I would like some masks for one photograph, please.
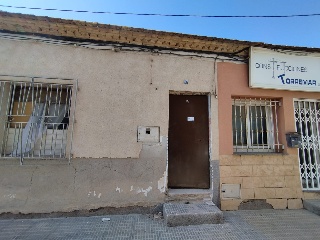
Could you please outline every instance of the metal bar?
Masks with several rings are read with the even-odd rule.
[[[22,143],[23,145],[22,140],[23,135],[22,132],[22,124],[21,122],[20,129],[20,165],[23,165],[23,158]]]
[[[22,114],[25,115],[26,115],[26,108],[29,97],[29,96],[31,89],[31,84],[29,84],[29,87],[27,93],[24,98],[23,100],[24,104],[22,111]]]
[[[316,108],[317,102],[312,102],[313,104],[313,116],[311,115],[314,122],[314,124],[312,124],[313,145],[314,166],[315,168],[315,186],[314,187],[318,189],[320,188],[319,183],[319,173],[318,168],[319,168],[318,164],[319,156],[319,131],[318,127],[317,110],[317,106]]]
[[[248,151],[248,147],[247,145],[248,141],[247,127],[247,122],[246,117],[247,119],[246,107],[245,102],[243,103],[241,103],[241,99],[238,99],[239,105],[239,112],[240,130],[240,144],[241,144],[240,148],[241,150],[246,149],[244,150]],[[246,121],[244,122],[243,123],[243,118]],[[245,126],[245,129],[243,129],[243,126]]]
[[[309,189],[309,185],[308,180],[309,182],[307,170],[308,169],[307,167],[307,163],[306,158],[305,149],[309,147],[308,144],[308,137],[306,133],[306,130],[307,126],[306,121],[304,122],[303,123],[302,119],[300,120],[303,125],[304,125],[305,129],[305,134],[303,135],[304,137],[305,141],[304,139],[303,157],[304,163],[305,168],[304,169],[306,185],[306,189]],[[304,115],[304,119],[306,119],[306,115],[305,111],[304,102],[302,101],[301,103],[303,108],[302,109]],[[301,127],[302,135],[303,133],[303,127],[302,129]]]
[[[239,103],[240,101],[239,108],[240,124],[240,128],[241,140],[240,138],[241,144],[241,149],[245,148],[244,147],[244,141],[243,126],[243,121],[242,123],[243,118],[243,114],[246,114],[244,113],[246,112],[242,113],[242,106],[240,100]],[[244,106],[244,110],[246,109]],[[247,149],[247,146],[246,147]]]
[[[313,113],[315,109],[314,108],[314,102],[309,102],[310,120],[310,130],[311,136],[310,136],[312,147],[310,150],[312,154],[311,155],[311,164],[312,169],[311,173],[311,177],[313,180],[313,187],[314,189],[318,188],[317,172],[316,163],[316,146],[315,141],[316,141],[315,137],[314,122],[314,118]]]
[[[61,101],[63,89],[62,85],[60,85],[61,88],[59,96],[58,107],[58,114],[59,116],[60,112]]]
[[[62,127],[62,135],[60,147],[59,156],[61,158],[63,154],[62,151],[63,151],[64,133],[65,129],[65,125],[63,122]],[[58,115],[60,115],[61,101],[62,97],[63,87],[64,86],[60,85],[61,90],[60,91],[58,105]],[[64,117],[66,116],[66,112],[64,113],[65,115]]]
[[[31,81],[32,95],[32,100],[31,98],[32,104],[32,111],[34,108],[34,78],[32,78]]]
[[[16,83],[14,81],[13,86],[14,86],[12,91],[13,91],[12,97],[10,103],[11,103],[9,113],[8,115],[12,115],[12,112],[14,100],[15,91],[16,87]]]
[[[302,188],[307,189],[308,189],[308,185],[307,181],[308,181],[307,173],[306,169],[307,170],[305,158],[304,147],[305,149],[305,144],[304,139],[305,137],[303,133],[302,116],[301,118],[302,111],[301,109],[302,101],[296,101],[296,102],[298,106],[298,123],[300,127],[300,131],[302,138],[302,144],[301,149],[302,153],[298,155],[302,156],[302,159],[299,158],[300,172],[301,183],[303,187],[303,176],[304,174],[305,186]],[[303,169],[304,171],[302,176],[301,172],[302,170],[301,168],[301,164],[304,168]],[[303,164],[300,162],[303,161]]]
[[[260,102],[259,100],[260,106],[260,117],[261,133],[262,149],[265,149],[264,134],[265,134],[264,131],[265,133],[263,126],[264,117],[263,116],[263,105],[264,107],[265,116],[266,126],[266,131],[267,129],[267,116],[266,112],[267,110],[265,106],[266,106],[266,103],[263,103],[263,101],[260,97]],[[267,135],[267,132],[266,133]]]
[[[311,183],[312,189],[314,186],[314,182],[312,176],[312,163],[310,147],[310,133],[307,118],[307,111],[306,103],[308,103],[309,113],[309,124],[310,122],[310,106],[309,102],[304,101],[305,121],[306,119],[306,131],[307,143],[308,149],[307,147],[308,154],[308,158],[310,170],[310,174],[309,174],[311,179]]]
[[[38,103],[39,107],[40,105],[42,94],[42,83],[41,85],[39,84],[37,84],[37,94],[38,96],[38,90],[39,92],[39,98],[36,97],[36,101],[35,99],[36,102],[38,98],[39,99]],[[41,153],[43,145],[43,133],[41,136],[39,151],[39,157],[43,156],[41,154]],[[38,86],[40,85],[40,87]]]
[[[66,95],[65,104],[64,108],[65,116],[68,116],[68,124],[65,124],[69,127],[66,129],[69,129],[70,123],[70,118],[72,102],[72,90],[77,86],[73,85],[73,89],[71,86],[67,85],[66,88]],[[66,132],[66,137],[65,144],[64,146],[62,141],[62,143],[64,154],[64,155],[68,158],[68,162],[70,165],[71,157],[71,144],[70,147],[69,152],[69,156],[66,156],[67,154],[67,141],[70,131],[70,130],[67,130]],[[73,122],[72,124],[72,128],[71,132],[73,132]],[[64,125],[63,135],[65,131],[65,126]],[[71,136],[72,138],[72,135]]]
[[[277,146],[278,148],[278,152],[280,152],[279,136],[278,123],[277,110],[278,112],[277,107],[277,103],[275,103],[274,106],[274,114],[275,112],[274,116],[275,122],[274,126],[275,130],[275,133],[273,133],[273,137],[275,137],[275,142],[274,140],[275,146],[273,147]],[[273,119],[273,116],[270,117]],[[272,114],[272,111],[271,112]]]
[[[27,133],[26,134],[26,144],[25,142],[26,149],[29,148],[30,148],[30,151],[28,151],[27,156],[30,157],[34,156],[34,153],[32,144],[34,144],[31,139],[34,131],[35,124],[32,120],[30,123],[30,126]],[[34,101],[32,104],[32,112],[30,117],[33,121],[36,116],[37,112],[39,112],[40,107],[38,104],[38,107]],[[33,79],[31,79],[31,83],[34,89]],[[35,110],[38,109],[38,111]],[[29,120],[30,122],[30,119]]]
[[[20,89],[19,96],[17,104],[17,110],[15,115],[19,115],[19,111],[21,99],[22,93],[22,81],[20,84]]]
[[[237,120],[236,122],[237,118],[237,107],[235,103],[236,101],[237,100],[233,99],[233,104],[234,118],[233,120],[234,124],[234,128],[233,130],[235,134],[235,141],[236,151],[237,149],[238,141],[238,137]]]
[[[249,137],[250,135],[250,141],[249,141],[251,149],[252,152],[253,150],[253,134],[252,119],[252,112],[250,108],[252,107],[252,100],[250,97],[248,108],[248,114],[249,118],[248,116],[249,122],[248,120],[249,124],[248,123],[250,131]]]
[[[12,114],[13,109],[14,101],[16,86],[16,83],[13,83],[12,97],[10,103],[10,108],[8,116],[10,115],[10,117],[13,121],[14,118],[12,117],[13,113]],[[16,156],[18,156],[19,155],[18,150],[19,145],[20,141],[19,143],[20,132],[17,133],[19,133],[18,135],[18,139],[16,145]],[[16,135],[16,131],[17,123],[14,123],[15,129],[15,133]],[[9,126],[10,128],[10,125]],[[8,133],[9,135],[9,132]]]
[[[315,104],[315,114],[316,128],[317,140],[318,146],[317,144],[316,159],[316,164],[317,175],[318,185],[318,189],[320,189],[320,118],[318,118],[318,113],[320,117],[320,109],[319,104],[320,106],[320,101],[316,101]]]
[[[62,157],[63,153],[63,147],[64,139],[65,127],[63,123],[62,134],[62,136],[61,141],[59,154],[60,158]]]
[[[256,138],[256,144],[259,152],[259,130],[258,121],[257,106],[257,99],[255,99],[254,104],[254,106],[253,106],[255,110],[254,116],[255,120],[255,126],[256,128],[255,130],[256,134],[255,132]],[[253,141],[252,144],[254,145]]]
[[[24,83],[24,89],[22,98],[21,102],[22,100],[21,106],[22,104],[21,108],[20,115],[25,115],[23,114],[24,110],[24,109],[26,105],[27,88],[27,83]]]
[[[49,111],[50,102],[49,105],[48,103],[50,100],[51,96],[51,92],[50,91],[50,95],[49,94],[49,85],[46,85],[47,89],[46,87],[46,97],[44,106],[44,110],[45,114],[48,108]],[[46,155],[47,138],[47,131],[43,131],[43,135],[42,135],[44,142],[44,155]],[[48,100],[48,95],[49,97],[50,96],[49,99]]]

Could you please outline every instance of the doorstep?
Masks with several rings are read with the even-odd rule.
[[[208,224],[218,224],[223,223],[223,214],[221,210],[211,201],[205,201],[207,202],[189,203],[180,203],[176,202],[172,203],[165,203],[163,206],[163,215],[166,223],[168,227],[183,226],[193,225]]]
[[[320,216],[320,199],[305,199],[304,201],[303,199],[303,204],[304,208],[311,212],[316,214]]]

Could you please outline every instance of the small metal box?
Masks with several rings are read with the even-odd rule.
[[[138,142],[144,142],[151,143],[155,143],[160,141],[160,127],[156,126],[138,126]]]
[[[221,189],[221,191],[222,199],[226,199],[230,198],[239,199],[240,197],[240,184],[222,184]]]
[[[293,148],[300,148],[301,146],[301,135],[299,133],[295,132],[290,132],[286,134],[286,138],[288,147]]]

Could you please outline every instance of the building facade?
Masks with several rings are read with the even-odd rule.
[[[240,209],[251,203],[262,201],[262,205],[277,208],[301,208],[303,198],[318,198],[319,168],[319,147],[302,155],[297,148],[288,148],[285,134],[289,132],[311,133],[319,133],[318,125],[304,126],[302,112],[309,111],[318,119],[319,109],[318,103],[319,93],[281,90],[265,90],[249,87],[249,52],[252,47],[288,50],[287,47],[161,32],[50,18],[0,12],[0,63],[2,67],[0,74],[0,161],[1,165],[0,212],[25,213],[59,212],[107,207],[154,206],[169,200],[176,189],[180,195],[207,195],[224,210]],[[297,48],[289,48],[289,50],[320,53],[320,49]],[[306,171],[308,163],[314,170]]]
[[[230,191],[236,189],[237,194],[228,196],[228,192],[221,200],[222,209],[231,210],[243,209],[255,203],[269,205],[276,209],[297,208],[302,208],[302,199],[319,198],[319,143],[318,139],[319,133],[319,85],[313,82],[317,77],[316,73],[310,82],[305,81],[306,72],[300,70],[309,63],[304,59],[312,59],[317,62],[320,57],[305,53],[301,58],[301,52],[296,54],[292,51],[275,51],[252,48],[250,64],[218,63],[219,123],[220,138],[220,163],[221,187]],[[263,64],[269,65],[263,69],[258,62],[253,51],[257,51],[259,55],[271,54]],[[255,78],[266,79],[270,86],[266,85],[257,89],[254,85]],[[310,65],[308,75],[318,70]],[[272,60],[276,60],[279,70],[272,66]],[[284,72],[287,76],[287,83],[282,82]],[[299,143],[290,144],[292,140],[302,141]],[[283,64],[290,67],[296,71],[290,71]],[[254,71],[261,71],[262,75],[257,75]],[[285,63],[282,59],[290,58]],[[293,79],[289,76],[298,76]],[[294,79],[296,84],[292,83]]]

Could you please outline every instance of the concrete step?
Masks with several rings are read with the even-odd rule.
[[[183,203],[175,202],[165,203],[163,206],[163,215],[166,223],[168,227],[183,226],[191,225],[210,224],[218,224],[223,223],[223,213],[218,207],[214,205],[212,201],[208,201],[206,202]]]
[[[166,202],[196,202],[200,201],[200,202],[209,200],[210,201],[211,201],[210,192],[211,194],[210,190],[204,189],[169,189],[168,194],[167,192]]]
[[[320,199],[305,199],[307,200],[303,200],[303,204],[304,208],[311,212],[312,212],[320,216]]]

